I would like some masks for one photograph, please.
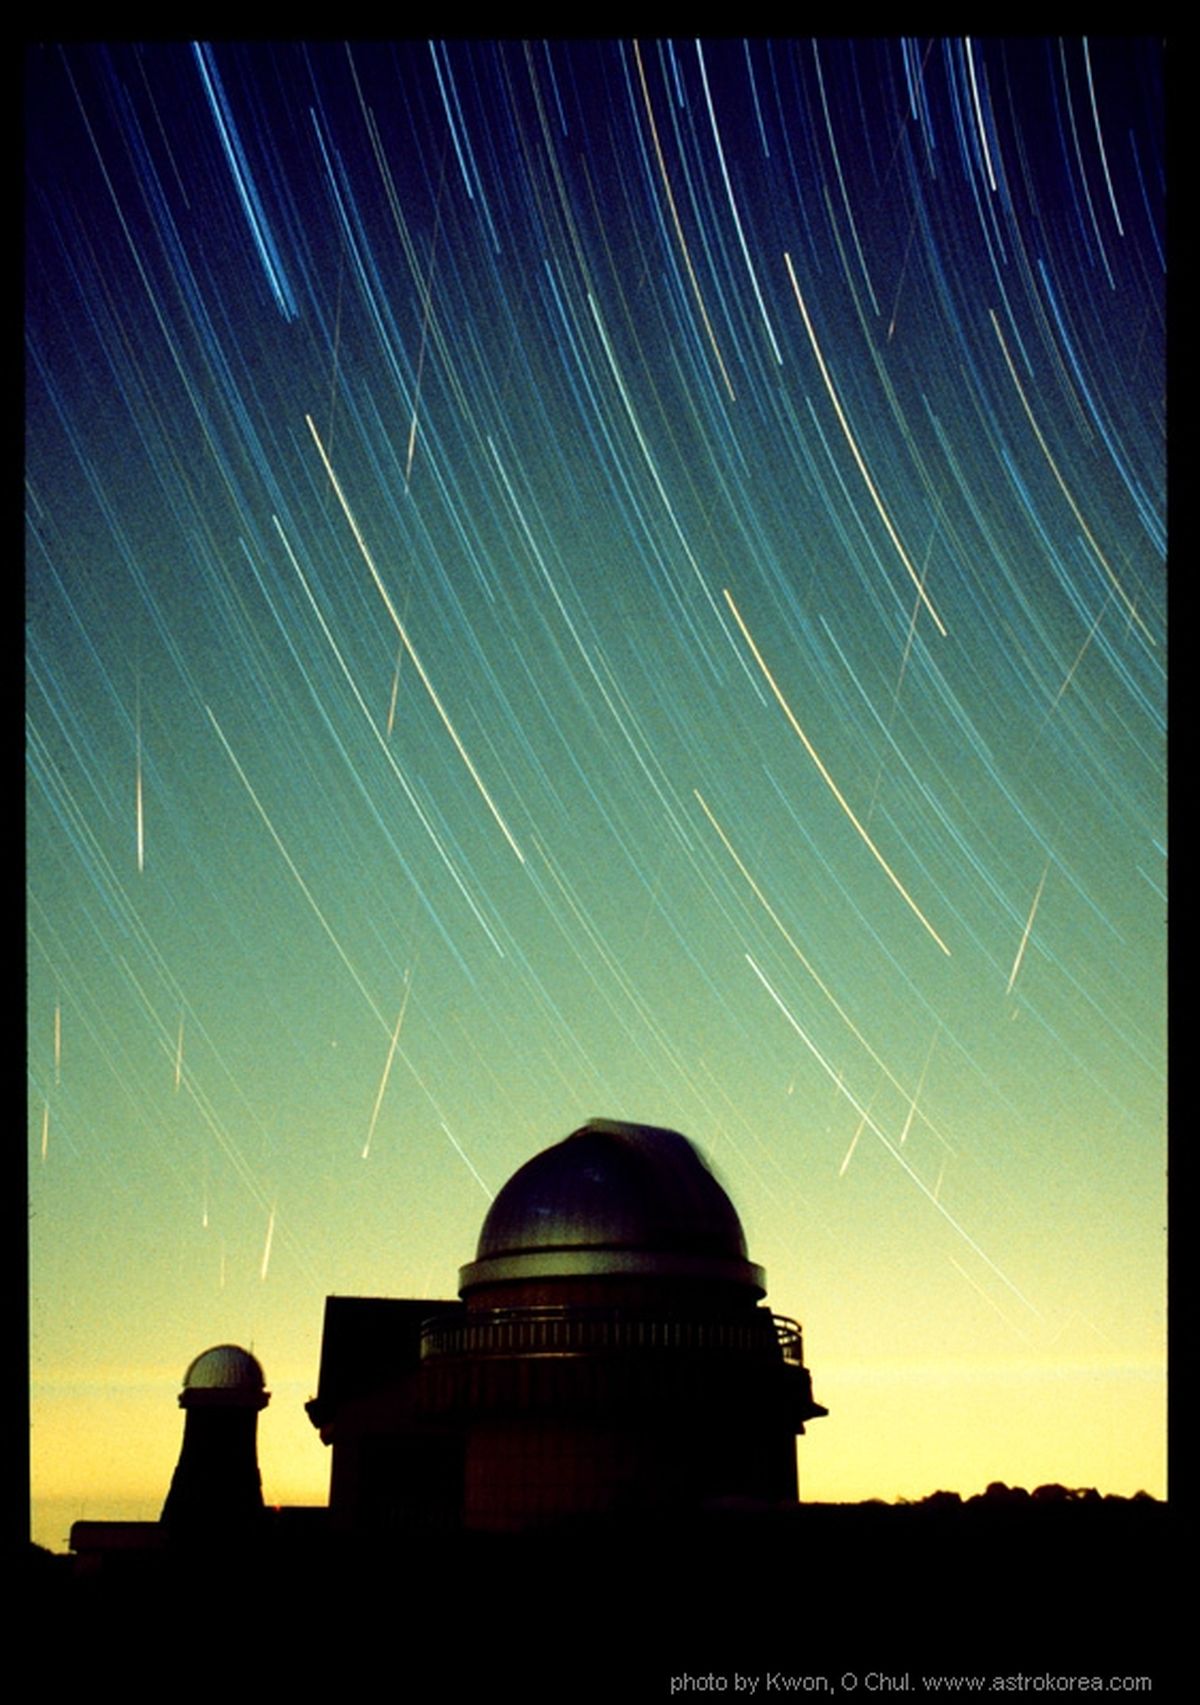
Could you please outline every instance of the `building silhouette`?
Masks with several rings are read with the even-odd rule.
[[[180,1453],[159,1522],[79,1520],[72,1524],[69,1542],[83,1576],[121,1577],[133,1574],[144,1581],[147,1570],[158,1569],[164,1556],[211,1558],[214,1553],[253,1551],[263,1534],[265,1514],[257,1455],[257,1415],[270,1402],[262,1367],[250,1352],[227,1343],[208,1349],[189,1363],[178,1400],[186,1415]]]
[[[178,1401],[186,1416],[179,1458],[158,1523],[80,1521],[72,1527],[71,1545],[85,1572],[107,1573],[156,1556],[271,1558],[287,1568],[330,1547],[330,1558],[407,1548],[407,1542],[675,1522],[717,1511],[780,1512],[797,1504],[795,1438],[827,1410],[814,1401],[798,1325],[766,1307],[766,1275],[749,1258],[738,1212],[696,1148],[676,1131],[596,1119],[526,1162],[500,1191],[483,1222],[474,1259],[460,1269],[457,1299],[327,1297],[317,1394],[306,1407],[332,1457],[328,1509],[264,1509],[257,1457],[257,1415],[270,1402],[262,1367],[249,1351],[227,1343],[206,1350],[188,1365]]]
[[[160,1519],[171,1538],[219,1539],[257,1524],[264,1509],[257,1456],[257,1415],[270,1402],[261,1365],[250,1353],[234,1345],[220,1345],[201,1353],[187,1368],[178,1402],[186,1417],[180,1455]]]
[[[824,1674],[861,1676],[865,1692],[910,1691],[909,1669],[871,1670],[880,1661],[945,1672],[988,1665],[1001,1642],[1009,1669],[1148,1675],[1146,1640],[1161,1627],[1168,1510],[1151,1499],[1115,1500],[1047,1484],[1030,1496],[997,1481],[981,1499],[942,1493],[916,1504],[797,1505],[795,1437],[826,1410],[814,1402],[797,1325],[772,1313],[732,1202],[694,1147],[677,1132],[595,1120],[521,1166],[494,1200],[453,1299],[327,1298],[317,1396],[306,1406],[333,1458],[328,1507],[263,1509],[256,1454],[257,1416],[268,1400],[262,1367],[248,1351],[221,1344],[190,1363],[179,1400],[186,1416],[180,1456],[160,1522],[75,1522],[70,1575],[43,1576],[44,1643],[92,1692],[99,1662],[123,1678],[151,1635],[172,1655],[199,1653],[212,1686],[350,1690],[415,1673],[439,1696],[550,1699],[666,1698],[672,1691],[716,1691],[752,1675],[763,1691],[806,1690]],[[211,1657],[213,1629],[246,1629],[243,1640]]]
[[[826,1410],[814,1402],[798,1324],[767,1309],[765,1273],[749,1260],[738,1212],[694,1146],[676,1131],[596,1119],[524,1164],[501,1190],[484,1220],[475,1259],[460,1270],[459,1300],[328,1298],[319,1387],[308,1413],[332,1451],[330,1520],[342,1533],[381,1537],[404,1530],[516,1532],[581,1521],[674,1516],[725,1506],[779,1508],[797,1501],[795,1437]]]

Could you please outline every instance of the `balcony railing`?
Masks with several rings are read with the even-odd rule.
[[[647,1351],[782,1357],[784,1364],[803,1367],[802,1331],[796,1322],[761,1310],[744,1320],[715,1319],[657,1318],[633,1311],[587,1309],[566,1307],[474,1311],[461,1318],[428,1320],[421,1329],[421,1359],[449,1356],[578,1356]]]
[[[795,1320],[779,1315],[773,1315],[772,1318],[783,1359],[787,1365],[804,1367],[802,1328]]]

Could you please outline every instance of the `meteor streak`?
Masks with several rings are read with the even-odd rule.
[[[411,979],[406,972],[404,983],[404,992],[400,1009],[392,1037],[383,1073],[372,1112],[368,1131],[362,1154],[364,1161],[368,1158],[377,1120],[388,1082],[404,1019],[411,990]]]
[[[708,339],[721,373],[725,388],[731,401],[736,401],[735,392],[719,347],[700,288],[682,226],[663,154],[652,106],[638,41],[634,39],[633,49],[656,156],[677,238],[684,260],[690,285],[702,318]]]
[[[1074,517],[1106,574],[1112,587],[1125,606],[1130,619],[1135,622],[1150,645],[1154,646],[1155,642],[1146,624],[1138,613],[1135,604],[1126,593],[1117,575],[1096,540],[1056,464],[1026,396],[1010,354],[994,310],[988,311],[1010,375],[1035,438]]]
[[[331,464],[311,416],[306,414],[305,419],[335,493],[390,618],[444,725],[488,808],[520,862],[525,863],[524,855],[469,756],[424,667],[392,602]]]
[[[444,1121],[440,1121],[441,1128],[455,1150],[490,1201],[494,1201],[495,1193],[486,1183],[463,1148]]]
[[[918,1103],[937,1040],[938,1032],[935,1031],[916,1090],[913,1095],[900,1139],[902,1146],[906,1141]]]
[[[748,629],[728,589],[724,589],[724,597],[758,665],[794,730],[817,767],[820,774],[860,836],[897,890],[926,930],[948,957],[950,950],[885,859],[843,795],[798,722]]]
[[[389,704],[386,728],[386,737],[389,741],[393,731],[403,655],[403,645],[398,650]]]
[[[868,1112],[864,1111],[847,1152],[839,1170],[839,1177],[844,1176],[867,1121]]]
[[[144,869],[144,824],[140,700],[140,694],[137,710],[135,740],[136,744],[135,785],[136,815],[136,847],[137,867],[140,874]]]
[[[817,362],[843,432],[856,463],[886,530],[919,595],[943,638],[947,631],[924,589],[924,577],[918,574],[889,517],[853,436],[817,341],[792,265],[790,255],[785,252],[784,258],[792,285]]]
[[[260,1270],[260,1279],[265,1282],[268,1273],[276,1216],[276,1205],[272,1204],[269,1217],[265,1243]]]
[[[1024,1305],[1041,1320],[1042,1314],[938,1199],[936,1193],[929,1188],[890,1139],[870,1116],[869,1108],[863,1108],[850,1090],[842,1085],[842,1092],[892,1157],[937,1211],[968,1246]],[[748,952],[744,957],[766,991],[826,1074],[836,1083],[839,1076],[814,1044],[768,981]]]
[[[424,306],[420,345],[415,379],[412,415],[407,447],[405,471],[405,487],[409,487],[416,442],[423,370],[432,308],[432,288],[438,241],[441,225],[442,196],[445,174],[446,150],[444,145],[435,212],[435,222],[431,245],[429,268],[423,291]]]
[[[311,891],[288,852],[227,740],[210,707],[206,705],[205,710],[227,754],[281,855],[354,982],[381,1023],[386,1023],[327,920]]]
[[[904,1096],[908,1091],[879,1055],[802,951],[765,896],[761,888],[740,857],[699,791],[694,789],[695,796],[732,859],[754,894],[799,961],[846,1026],[892,1085]],[[921,1115],[926,1124],[946,1147],[950,1146],[926,1117]]]
[[[1018,975],[1023,959],[1035,916],[1049,869],[1048,859],[1035,894],[1017,952],[1015,957],[1006,989],[1006,996],[1011,993]]]
[[[1099,627],[1104,614],[1103,606],[1096,616],[1083,643],[1057,693],[1051,707],[1051,714],[1065,694],[1089,647]]]
[[[1036,1341],[991,1298],[974,1277],[952,1256],[947,1256],[951,1264],[960,1275],[999,1316],[1002,1320],[1028,1344],[1032,1344]]]
[[[386,1029],[386,1020],[345,951],[271,821],[225,736],[210,707],[206,705],[205,709],[227,754],[277,848],[357,988],[377,1021]],[[491,1199],[493,1195],[444,1123],[439,1119],[455,1149],[463,1158],[474,1176]],[[438,1113],[438,1103],[426,1084],[410,1061],[404,1061],[434,1111]]]

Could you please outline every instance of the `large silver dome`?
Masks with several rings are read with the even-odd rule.
[[[763,1270],[749,1261],[742,1226],[732,1202],[690,1140],[673,1130],[595,1119],[521,1167],[499,1193],[483,1223],[475,1261],[461,1269],[461,1292],[496,1282],[576,1277],[639,1277],[690,1278],[728,1281],[766,1293]]]

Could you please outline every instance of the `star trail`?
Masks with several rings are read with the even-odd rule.
[[[1165,270],[1162,45],[1148,39],[893,39],[38,45],[26,57],[28,1082],[35,1498],[52,1545],[75,1515],[162,1501],[178,1441],[174,1391],[191,1356],[224,1339],[254,1347],[276,1395],[260,1430],[267,1496],[321,1500],[329,1461],[299,1407],[315,1386],[324,1295],[452,1295],[490,1197],[519,1163],[595,1114],[677,1127],[705,1148],[740,1207],[776,1308],[799,1317],[829,1419],[803,1449],[804,1495],[887,1498],[1004,1479],[1162,1492],[1162,1184],[1164,1165]]]

